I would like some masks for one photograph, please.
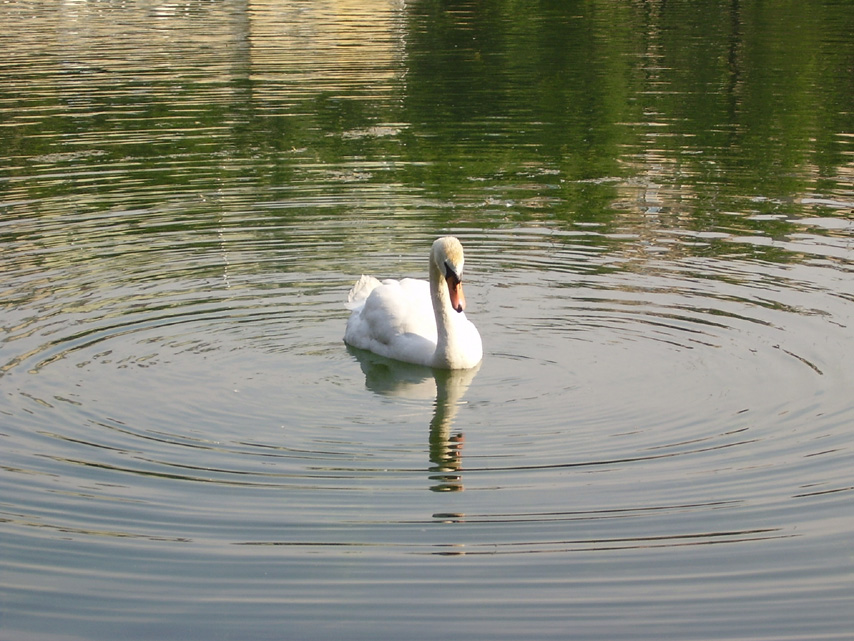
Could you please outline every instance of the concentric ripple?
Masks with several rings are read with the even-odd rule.
[[[2,3],[0,133],[0,638],[31,639],[435,639],[845,639],[854,627],[852,592],[854,252],[849,11],[834,2],[782,6],[598,2],[522,8],[518,3],[294,2],[129,2],[64,0],[58,3]],[[446,232],[459,236],[465,248],[466,311],[484,337],[485,357],[479,369],[447,373],[390,362],[343,345],[346,293],[360,274],[424,277],[429,243]]]
[[[3,524],[15,536],[6,549],[20,558],[10,575],[38,578],[41,565],[26,552],[39,539],[47,547],[68,539],[82,581],[104,584],[108,577],[83,569],[91,555],[78,546],[107,540],[143,555],[152,546],[167,546],[188,590],[199,591],[205,573],[178,548],[216,556],[237,575],[239,559],[279,558],[295,564],[307,553],[332,562],[351,553],[380,563],[391,558],[412,569],[424,558],[482,558],[509,572],[524,558],[543,583],[529,588],[546,599],[553,558],[626,558],[624,572],[648,578],[654,565],[685,557],[721,560],[704,549],[731,548],[723,571],[697,568],[719,607],[735,608],[738,601],[725,586],[780,581],[745,571],[745,559],[781,548],[805,559],[817,539],[837,550],[850,530],[839,512],[854,492],[850,468],[852,306],[848,255],[792,264],[706,257],[615,260],[624,240],[549,228],[508,229],[496,234],[455,228],[467,249],[469,314],[485,337],[486,357],[477,371],[444,376],[346,350],[342,342],[349,262],[369,261],[342,251],[332,224],[305,259],[303,236],[267,217],[249,227],[225,216],[218,229],[189,234],[177,227],[170,243],[148,246],[149,234],[131,234],[140,224],[158,228],[171,214],[148,211],[127,215],[109,229],[88,234],[75,247],[55,244],[47,270],[35,270],[62,225],[41,229],[37,221],[18,221],[2,347],[4,477]],[[372,258],[377,274],[420,274],[429,234],[414,233]],[[810,599],[817,574],[833,577],[833,567],[788,566],[791,589]],[[234,578],[213,592],[259,598],[252,583]],[[158,586],[156,575],[124,563],[120,579]],[[343,594],[321,577],[306,578],[309,591]],[[838,600],[846,582],[839,577],[820,598]],[[662,583],[660,598],[676,607],[683,601]],[[380,586],[392,572],[359,579]],[[159,608],[157,596],[142,597],[146,607]],[[689,594],[698,588],[677,571]],[[281,238],[269,259],[270,237]]]

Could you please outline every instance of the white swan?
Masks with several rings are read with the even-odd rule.
[[[345,332],[344,341],[348,344],[392,359],[440,369],[467,369],[476,366],[482,360],[482,343],[479,333],[463,312],[465,304],[461,281],[464,261],[462,245],[455,237],[438,238],[432,245],[429,268],[430,282],[412,279],[378,281],[375,277],[363,275],[348,294],[348,307],[352,310]]]

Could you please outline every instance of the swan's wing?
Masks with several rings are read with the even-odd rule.
[[[390,343],[397,337],[407,334],[415,334],[436,342],[436,324],[429,292],[429,284],[425,281],[410,279],[398,280],[387,280],[372,291],[361,311],[361,316],[368,325],[374,338],[384,343]]]
[[[429,283],[424,280],[407,278],[397,282],[404,296],[406,303],[405,315],[401,316],[401,324],[400,328],[402,333],[410,333],[419,335],[435,343],[437,339],[437,332],[435,314],[431,297]]]
[[[352,310],[362,306],[372,291],[381,285],[381,282],[375,277],[363,274],[360,278],[349,292],[346,307]]]
[[[436,344],[436,325],[427,282],[413,279],[387,280],[372,289],[362,305],[355,308],[348,321],[344,339],[348,344],[394,359],[423,364],[431,363]]]

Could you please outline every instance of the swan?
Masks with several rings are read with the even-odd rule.
[[[344,340],[350,346],[366,350],[391,359],[434,368],[452,370],[473,368],[482,360],[482,341],[477,329],[464,315],[465,299],[461,283],[464,260],[462,245],[457,238],[446,236],[437,239],[432,245],[429,266],[429,282],[410,278],[380,281],[374,277],[363,275],[349,292],[347,305],[352,311],[347,323]]]

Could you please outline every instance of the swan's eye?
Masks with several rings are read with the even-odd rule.
[[[457,283],[461,282],[461,278],[457,273],[456,269],[452,266],[450,262],[446,260],[445,262],[446,274],[446,279],[453,279],[454,282]]]

